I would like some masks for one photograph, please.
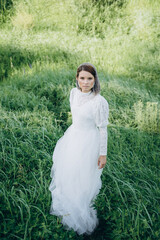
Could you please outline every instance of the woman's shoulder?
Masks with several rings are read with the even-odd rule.
[[[108,102],[106,98],[99,93],[95,96],[95,103],[99,105],[107,105],[108,107]]]
[[[70,91],[70,94],[74,94],[77,90],[77,87],[73,87]]]

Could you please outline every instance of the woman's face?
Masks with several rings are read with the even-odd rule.
[[[86,71],[80,71],[79,74],[80,75],[76,78],[78,82],[79,86],[82,90],[82,92],[86,92],[85,93],[89,92],[94,85],[95,80],[94,77],[90,72]]]

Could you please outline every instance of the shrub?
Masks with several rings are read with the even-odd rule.
[[[12,24],[17,27],[27,29],[32,27],[33,25],[33,19],[32,15],[24,11],[20,11],[22,12],[18,12],[12,19]]]
[[[2,80],[5,78],[7,78],[12,71],[13,68],[19,68],[23,65],[25,64],[28,65],[32,63],[35,59],[35,56],[31,53],[26,50],[21,50],[15,47],[9,46],[3,47],[5,46],[1,47],[0,56],[0,80]]]
[[[125,5],[126,1],[107,0],[99,1],[93,0],[89,0],[87,1],[81,1],[80,3],[75,1],[75,5],[77,5],[77,11],[79,12],[78,19],[78,26],[77,31],[78,33],[83,32],[88,35],[95,36],[95,35],[100,38],[104,38],[106,34],[106,31],[111,29],[115,29],[115,25],[117,28],[120,22],[119,19],[120,18],[124,15],[122,8],[120,12],[120,8],[125,7]],[[81,7],[78,5],[81,4]]]
[[[143,101],[138,101],[138,102],[134,104],[135,116],[135,121],[140,129],[153,133],[160,133],[160,122],[159,124],[160,116],[160,111],[159,107],[158,102],[147,102],[145,105],[141,102]]]
[[[5,22],[6,18],[6,17],[10,11],[10,10],[13,6],[13,0],[1,0],[0,3],[0,22]]]
[[[8,1],[4,0],[1,0],[0,3],[0,11],[1,13],[5,12],[5,11],[13,6],[13,0],[6,0]]]

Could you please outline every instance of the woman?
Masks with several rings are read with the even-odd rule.
[[[91,63],[83,63],[77,68],[76,83],[76,87],[71,89],[70,96],[70,104],[72,116],[72,124],[58,141],[54,150],[53,157],[53,163],[51,171],[51,176],[52,180],[49,187],[52,197],[52,202],[50,210],[50,214],[61,217],[62,223],[67,230],[73,229],[79,234],[85,234],[90,235],[98,225],[99,221],[97,217],[97,211],[92,205],[101,188],[102,183],[100,178],[104,167],[106,163],[107,147],[107,139],[108,141],[107,130],[109,111],[108,102],[104,97],[100,95],[100,85],[96,69]]]

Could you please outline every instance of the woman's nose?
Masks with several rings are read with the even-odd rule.
[[[85,82],[88,82],[88,79],[85,79]]]

